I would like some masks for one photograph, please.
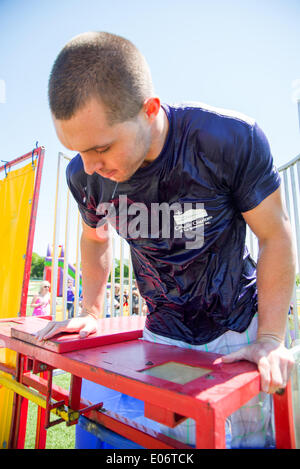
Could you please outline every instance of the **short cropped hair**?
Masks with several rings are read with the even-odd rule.
[[[61,51],[55,61],[50,75],[48,93],[50,109],[55,118],[61,120],[68,120],[92,98],[97,97],[105,106],[109,124],[126,121],[135,118],[142,107],[145,100],[153,94],[153,86],[150,72],[146,60],[136,47],[127,39],[110,33],[102,32],[91,32],[81,34],[72,39]]]

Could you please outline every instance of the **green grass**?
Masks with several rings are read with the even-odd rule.
[[[75,449],[75,425],[67,427],[65,423],[61,423],[53,427],[50,427],[47,431],[46,449]],[[37,414],[37,405],[29,401],[27,421],[26,436],[24,449],[34,449],[35,445],[36,426]],[[53,377],[53,383],[67,390],[69,389],[71,375],[68,373],[64,373]],[[59,417],[52,415],[51,417],[51,421]]]

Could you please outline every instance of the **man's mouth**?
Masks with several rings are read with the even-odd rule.
[[[106,172],[100,171],[98,171],[99,174],[105,178],[109,178],[116,174],[117,170],[113,170],[111,171]]]

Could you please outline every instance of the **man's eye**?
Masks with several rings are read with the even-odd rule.
[[[106,153],[109,149],[109,147],[105,148],[107,149],[101,150],[96,150],[96,153],[101,154]]]

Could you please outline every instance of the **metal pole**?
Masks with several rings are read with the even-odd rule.
[[[124,285],[124,268],[123,264],[124,260],[123,258],[124,254],[124,245],[123,243],[124,241],[122,237],[120,237],[120,316],[123,316],[123,305]]]
[[[129,278],[129,296],[128,303],[129,311],[129,315],[132,315],[133,311],[132,292],[133,274],[132,276],[133,271],[131,257],[131,253],[129,250],[129,257],[128,261],[129,265],[129,274],[128,272]]]
[[[56,317],[56,309],[57,291],[58,269],[58,242],[60,223],[60,219],[59,215],[60,209],[60,198],[61,192],[60,177],[61,161],[63,157],[62,153],[58,153],[57,176],[56,188],[55,205],[54,230],[53,236],[52,259],[52,263],[51,286],[52,284],[51,293],[51,311],[52,317]]]
[[[297,198],[296,189],[295,178],[294,169],[294,165],[292,165],[290,169],[291,179],[291,184],[293,197],[294,217],[296,233],[296,242],[298,257],[298,272],[300,272],[300,263],[299,259],[300,249],[300,234],[299,219],[299,215]]]
[[[80,250],[81,226],[81,219],[80,214],[78,211],[77,230],[77,240],[76,261],[75,282],[75,290],[74,311],[74,317],[78,316],[79,304],[79,292],[80,270],[80,265],[81,261]]]
[[[67,198],[66,217],[65,240],[64,258],[63,281],[63,318],[66,319],[67,317],[67,299],[68,277],[68,270],[69,248],[69,243],[70,221],[70,192],[68,189],[67,194]]]
[[[112,240],[112,258],[111,277],[111,295],[110,299],[111,303],[111,317],[115,317],[116,315],[114,300],[115,298],[115,239],[113,235]]]
[[[292,217],[290,199],[290,194],[288,178],[288,171],[289,167],[287,164],[281,172],[283,173],[284,187],[285,201],[286,207],[290,221],[291,221],[292,224]],[[294,314],[293,319],[294,317],[293,323],[294,321],[295,338],[297,339],[299,336],[299,330],[297,308],[297,301],[296,282],[294,285],[292,296],[292,301],[294,305]],[[291,171],[290,174],[291,176]],[[292,180],[291,183],[292,185]],[[293,195],[294,197],[294,192]]]

